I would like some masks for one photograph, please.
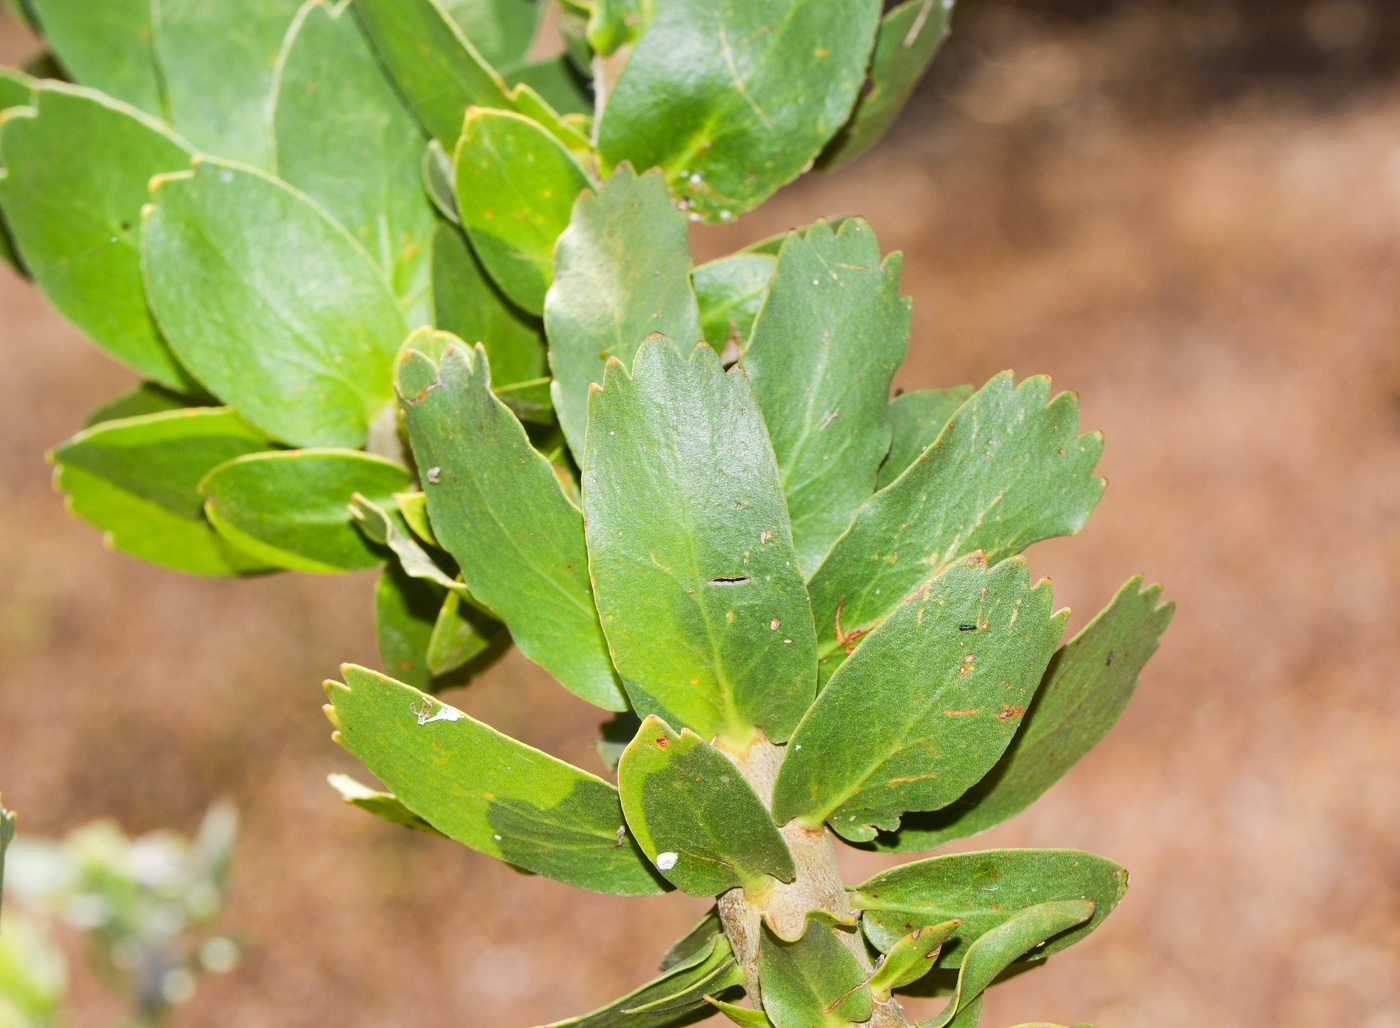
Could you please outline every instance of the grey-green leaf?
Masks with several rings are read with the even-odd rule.
[[[619,789],[629,828],[644,852],[667,879],[692,896],[713,896],[740,886],[759,893],[774,878],[791,883],[796,873],[791,853],[761,799],[732,762],[688,729],[676,732],[660,718],[648,716],[622,756],[618,770]]]
[[[333,773],[328,776],[329,783],[341,796],[345,803],[359,808],[391,823],[436,835],[443,835],[425,820],[410,810],[391,793],[373,790],[345,774]]]
[[[884,959],[869,977],[869,984],[873,997],[878,1003],[888,1000],[893,991],[913,983],[934,969],[941,947],[961,923],[954,919],[940,924],[918,927],[898,940],[888,948]]]
[[[434,623],[426,654],[428,666],[434,676],[442,676],[459,671],[487,652],[494,645],[502,641],[503,629],[501,624],[480,611],[460,592],[453,591],[447,593]],[[461,676],[455,676],[448,684],[458,685],[465,684]]]
[[[490,374],[484,349],[467,350],[454,342],[443,348],[440,368],[423,354],[410,349],[400,361],[398,383],[405,421],[427,496],[427,508],[437,538],[458,562],[469,590],[504,621],[522,652],[583,698],[605,708],[619,710],[628,706],[611,664],[590,588],[582,513],[565,497],[550,461],[534,450],[520,422],[490,390]]]
[[[266,569],[267,565],[221,538],[205,519],[198,484],[212,467],[230,459],[268,449],[272,441],[228,408],[204,408],[161,413],[104,423],[84,431],[54,449],[49,457],[56,465],[55,486],[67,495],[69,509],[104,532],[109,545],[134,556],[189,573],[226,575]]]
[[[687,352],[659,335],[640,347],[631,377],[620,362],[609,361],[602,387],[593,389],[582,481],[590,566],[599,610],[615,664],[639,714],[655,714],[708,740],[718,734],[741,746],[758,726],[774,741],[785,741],[813,698],[815,686],[815,640],[810,610],[795,556],[773,455],[753,393],[741,367],[725,373],[714,350],[700,342]]]
[[[738,253],[695,267],[691,272],[691,282],[697,299],[704,338],[722,355],[728,353],[741,354],[748,343],[754,320],[764,300],[776,260],[772,255]]]
[[[885,14],[880,23],[868,72],[868,85],[863,89],[850,118],[817,159],[817,167],[832,172],[850,162],[870,148],[893,124],[948,35],[953,0],[906,0]]]
[[[879,469],[876,485],[877,489],[883,489],[897,478],[935,441],[950,418],[974,392],[970,384],[943,390],[921,390],[902,394],[890,401],[889,410],[892,433],[889,452]]]
[[[298,13],[279,57],[272,98],[275,174],[317,201],[366,248],[382,269],[415,326],[430,320],[430,240],[437,219],[422,186],[419,155],[428,140],[380,65],[347,1],[311,0]]]
[[[191,409],[202,405],[197,399],[173,391],[151,382],[144,382],[130,390],[117,396],[93,409],[84,420],[84,427],[88,429],[104,422],[178,410]]]
[[[717,907],[712,907],[689,932],[670,946],[660,962],[659,969],[665,971],[682,963],[708,947],[711,939],[722,933],[723,929]]]
[[[898,294],[903,255],[893,254],[881,263],[878,241],[863,219],[849,219],[836,232],[819,220],[804,235],[792,232],[783,244],[743,362],[758,398],[773,444],[792,521],[794,541],[800,564],[809,578],[875,487],[876,473],[890,446],[889,394],[894,371],[905,358],[911,323],[911,303]]]
[[[759,973],[764,1011],[776,1028],[841,1028],[846,1025],[869,1020],[873,1012],[873,1002],[864,972],[853,953],[836,936],[833,929],[818,921],[808,919],[802,936],[796,942],[784,942],[765,926],[761,931],[759,946]]]
[[[901,476],[866,502],[808,584],[818,630],[821,678],[824,682],[863,635],[872,629],[933,571],[974,550],[983,550],[989,565],[1038,541],[1079,531],[1102,494],[1105,482],[1092,474],[1103,445],[1097,432],[1078,436],[1078,404],[1075,395],[1066,392],[1050,400],[1048,378],[1032,377],[1015,386],[1010,372],[996,376],[961,407],[937,439]]]
[[[269,167],[272,141],[268,125],[268,105],[277,55],[303,0],[250,0],[238,3],[197,0],[151,0],[155,49],[171,119],[176,129],[201,152],[263,169]]]
[[[398,558],[402,569],[412,577],[431,583],[448,592],[453,592],[465,597],[471,596],[465,586],[448,575],[418,543],[409,530],[407,518],[396,512],[392,506],[386,507],[356,492],[348,503],[348,513],[358,525],[361,532],[373,543],[390,548]],[[398,493],[394,500],[410,494]]]
[[[892,851],[927,850],[997,825],[1028,807],[1102,739],[1124,710],[1136,687],[1139,673],[1154,652],[1174,612],[1174,604],[1158,604],[1161,586],[1141,589],[1142,576],[1134,576],[1119,591],[1110,604],[1052,657],[1041,684],[1018,733],[997,765],[967,793],[942,810],[909,817],[896,835],[877,838],[875,848]]]
[[[744,1006],[718,999],[713,996],[706,996],[706,1001],[726,1016],[731,1022],[744,1028],[772,1028],[772,1023],[762,1010]]]
[[[1042,957],[1066,948],[1095,929],[1112,912],[1127,890],[1128,873],[1111,860],[1083,851],[1060,849],[1007,849],[939,856],[901,865],[872,877],[850,892],[853,905],[862,910],[862,927],[868,939],[883,952],[891,949],[907,932],[956,919],[960,921],[938,958],[939,967],[958,967],[972,943],[1022,909],[1049,900],[1091,900],[1095,916],[1036,955]]]
[[[590,383],[601,383],[605,361],[614,356],[630,369],[636,350],[651,332],[661,332],[687,347],[700,338],[699,312],[689,278],[690,261],[686,219],[669,200],[660,174],[654,171],[638,176],[626,164],[616,170],[595,195],[586,191],[576,200],[569,226],[557,240],[554,281],[546,298],[544,316],[548,338],[554,406],[574,456],[583,457]]]
[[[202,382],[254,424],[288,444],[303,446],[358,447],[365,439],[370,421],[390,405],[393,358],[409,329],[387,280],[363,247],[307,196],[258,171],[219,161],[197,159],[192,171],[157,178],[152,187],[154,202],[145,213],[143,237],[144,274],[151,306],[175,353]]]
[[[534,40],[538,24],[546,5],[538,0],[442,0],[443,9],[457,24],[481,56],[495,68],[506,68],[524,59]]]
[[[40,24],[42,36],[58,62],[75,82],[81,83],[160,118],[166,117],[160,80],[152,47],[151,0],[103,0],[99,4],[86,0],[27,0]]]
[[[1048,579],[1032,587],[1024,557],[1010,558],[988,570],[979,552],[930,577],[877,628],[829,682],[792,737],[774,787],[773,813],[780,825],[795,817],[814,830],[825,820],[842,837],[856,842],[874,839],[876,828],[893,831],[905,811],[933,810],[948,805],[980,779],[997,761],[1018,727],[1067,619],[1068,610],[1052,614],[1053,598]]]
[[[616,895],[651,895],[666,888],[636,844],[627,837],[617,790],[606,782],[502,734],[409,686],[355,665],[343,667],[346,684],[327,682],[328,714],[336,728],[336,738],[406,805],[445,835],[488,855],[579,887]]]
[[[374,601],[376,639],[383,667],[396,679],[429,692],[433,675],[428,660],[428,648],[436,620],[447,592],[433,583],[411,576],[396,563],[390,562],[382,572],[376,586]]]
[[[48,82],[38,89],[34,113],[14,109],[6,116],[0,136],[0,159],[5,167],[0,189],[7,227],[29,273],[56,308],[114,357],[162,385],[185,391],[196,385],[165,342],[148,308],[141,277],[139,238],[142,206],[148,201],[147,183],[152,176],[189,167],[191,151],[156,121],[129,106],[80,87]]]
[[[674,192],[688,197],[690,207],[707,220],[721,220],[749,209],[799,174],[847,119],[864,78],[880,9],[880,0],[669,0],[636,45],[607,102],[599,129],[599,149],[609,166],[625,160],[640,168],[661,167]]]

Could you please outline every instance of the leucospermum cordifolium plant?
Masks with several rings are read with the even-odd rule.
[[[334,777],[345,800],[406,826],[439,833],[521,868],[602,893],[639,896],[675,890],[717,899],[714,911],[664,956],[660,978],[572,1024],[664,1028],[719,1009],[742,1026],[906,1025],[897,991],[949,997],[927,1028],[976,1025],[984,991],[1092,932],[1124,894],[1127,873],[1107,859],[1064,849],[935,855],[845,887],[832,840],[888,852],[924,852],[992,826],[1023,810],[1099,740],[1119,715],[1172,612],[1136,577],[1067,645],[1048,581],[1032,582],[1023,549],[1080,528],[1102,493],[1098,436],[1078,434],[1077,400],[1036,377],[889,396],[911,327],[897,253],[882,257],[871,227],[856,217],[819,222],[696,267],[687,246],[687,221],[732,219],[814,164],[833,169],[862,152],[889,125],[943,38],[948,11],[939,1],[783,0],[561,3],[564,56],[531,61],[540,9],[524,0],[354,0],[353,4],[121,2],[101,25],[71,0],[28,0],[60,66],[83,86],[16,78],[16,105],[0,120],[0,202],[20,264],[64,313],[150,381],[95,413],[91,427],[54,451],[60,489],[120,549],[191,572],[237,575],[283,568],[330,572],[385,565],[375,597],[385,674],[351,665],[327,689],[337,737],[386,787]],[[466,678],[512,643],[576,695],[614,714],[599,749],[615,764],[617,786],[502,735],[431,694]]]

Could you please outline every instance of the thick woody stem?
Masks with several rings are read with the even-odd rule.
[[[795,938],[803,933],[808,912],[821,909],[846,920],[855,915],[840,876],[833,844],[825,829],[809,830],[794,821],[779,829],[793,856],[797,874],[792,883],[773,882],[761,893],[753,894],[737,887],[719,896],[718,909],[723,927],[743,974],[746,988],[755,1005],[761,1008],[761,985],[758,967],[759,940],[765,917],[780,937]],[[731,751],[718,739],[715,746],[735,764],[769,810],[783,749],[760,735],[742,751]],[[910,1028],[898,1003],[893,998],[876,1006],[869,1028]],[[859,932],[836,931],[837,937],[848,947],[867,974],[873,968]]]

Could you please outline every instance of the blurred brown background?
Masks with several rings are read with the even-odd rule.
[[[914,343],[899,382],[909,388],[981,382],[1000,369],[1046,374],[1083,397],[1083,427],[1105,431],[1108,494],[1084,533],[1030,551],[1080,626],[1136,570],[1162,582],[1181,609],[1130,710],[1108,739],[1030,812],[964,846],[1075,845],[1117,858],[1134,873],[1130,896],[1100,931],[1041,970],[994,990],[983,1021],[991,1028],[1035,1018],[1129,1028],[1245,1025],[1400,1028],[1400,500],[1400,19],[1394,0],[963,3],[955,40],[889,141],[844,174],[806,177],[750,218],[693,237],[701,260],[818,215],[859,211],[906,260],[905,291],[915,297]],[[374,663],[368,577],[198,581],[104,551],[97,534],[64,514],[41,454],[130,379],[59,320],[30,288],[8,275],[0,283],[0,787],[29,832],[56,834],[106,814],[133,832],[168,825],[190,830],[211,798],[231,794],[246,816],[227,921],[250,951],[239,971],[205,985],[177,1023],[255,1028],[538,1024],[586,1010],[650,976],[660,950],[705,908],[698,899],[603,899],[513,871],[456,845],[396,829],[339,804],[323,777],[355,766],[330,741],[318,684],[344,660]],[[595,714],[517,656],[451,700],[493,725],[592,769]],[[116,1012],[80,973],[77,1024],[109,1023]],[[845,850],[851,880],[895,861]],[[0,59],[17,59],[31,44],[6,25]]]

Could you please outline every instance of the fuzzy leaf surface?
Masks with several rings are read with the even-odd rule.
[[[264,169],[270,167],[272,138],[268,125],[268,106],[277,56],[303,0],[250,0],[240,3],[199,0],[151,0],[154,46],[172,123],[182,136],[204,153]]]
[[[419,155],[428,139],[386,75],[348,4],[311,0],[299,12],[279,56],[272,100],[275,174],[315,199],[360,242],[380,266],[415,325],[427,322],[430,308],[430,240],[437,219],[421,184]]]
[[[174,351],[197,378],[259,428],[293,446],[355,447],[364,442],[370,421],[391,402],[393,358],[409,329],[388,281],[363,247],[309,198],[265,174],[225,162],[198,159],[192,171],[160,177],[152,184],[153,204],[145,210],[143,236],[144,274],[151,306]]]
[[[796,874],[791,853],[759,796],[730,761],[689,729],[675,732],[660,717],[648,716],[622,756],[618,770],[619,789],[629,828],[644,852],[667,879],[692,896],[713,896],[739,886],[761,891],[769,876],[790,883]]]
[[[160,119],[166,117],[161,85],[152,48],[151,0],[104,0],[100,4],[85,0],[27,0],[40,24],[43,38],[54,56],[73,81],[91,87]]]
[[[847,648],[889,614],[930,573],[963,554],[982,549],[990,566],[1042,539],[1078,532],[1103,493],[1104,481],[1092,475],[1103,445],[1097,432],[1077,436],[1078,405],[1076,396],[1067,392],[1049,400],[1049,379],[1034,376],[1015,386],[1010,372],[999,374],[961,406],[935,442],[897,480],[867,500],[809,583],[818,631],[822,681],[846,658]]]
[[[487,358],[481,346],[469,351],[452,342],[442,352],[440,368],[418,351],[409,350],[400,362],[398,383],[405,421],[427,496],[427,508],[436,536],[457,561],[469,590],[506,623],[521,651],[581,697],[607,709],[620,710],[628,706],[611,664],[590,585],[582,513],[563,493],[550,461],[534,450],[520,422],[491,391]]]
[[[1024,557],[1009,558],[990,570],[976,553],[929,578],[877,628],[829,682],[792,737],[774,787],[773,814],[780,825],[795,817],[812,829],[827,820],[838,834],[851,841],[870,841],[878,828],[893,831],[903,813],[945,807],[980,779],[994,765],[1014,735],[1064,627],[1068,610],[1053,614],[1052,590],[1045,579],[1032,588]]]
[[[790,514],[798,559],[808,578],[874,490],[876,474],[890,446],[889,393],[894,372],[905,357],[911,325],[911,303],[898,294],[903,255],[893,254],[882,263],[877,238],[866,221],[850,218],[835,231],[819,220],[804,235],[791,232],[783,245],[743,359],[771,437]]]
[[[574,456],[582,458],[589,408],[588,385],[602,382],[604,364],[613,356],[630,368],[638,347],[651,332],[660,332],[687,347],[700,337],[699,312],[689,278],[690,262],[686,217],[669,201],[661,175],[654,171],[638,176],[626,165],[618,168],[596,193],[584,192],[575,202],[570,222],[557,241],[554,280],[545,300],[544,319],[548,338],[554,406]]]
[[[407,488],[413,479],[405,467],[383,458],[351,450],[291,450],[247,455],[219,464],[200,482],[207,517],[218,531],[240,548],[271,565],[301,571],[331,573],[369,568],[383,563],[383,552],[375,547],[355,527],[348,507],[354,494],[363,494],[382,506],[392,505],[394,492]]]
[[[940,967],[957,967],[973,943],[1022,909],[1051,900],[1091,900],[1095,916],[1036,955],[1047,956],[1077,942],[1100,924],[1121,900],[1128,886],[1128,873],[1114,862],[1088,852],[1062,849],[1008,849],[946,855],[908,863],[878,874],[851,891],[852,903],[862,911],[862,926],[867,938],[882,951],[890,950],[907,932],[956,919],[960,921],[937,960]]]
[[[1118,720],[1134,692],[1140,672],[1155,650],[1174,612],[1174,604],[1159,604],[1160,585],[1142,589],[1142,576],[1134,576],[1119,591],[1111,603],[1051,658],[1039,689],[1014,740],[993,770],[961,797],[942,810],[910,817],[897,834],[876,839],[876,849],[904,852],[927,850],[997,825],[1025,809],[1089,752]]]
[[[468,106],[516,110],[499,75],[485,60],[437,0],[354,0],[356,11],[382,61],[422,125],[449,152],[455,150]]]
[[[104,423],[82,432],[55,448],[49,458],[56,464],[55,485],[66,494],[70,510],[104,532],[107,543],[122,552],[178,570],[207,575],[227,575],[267,569],[267,565],[220,537],[206,520],[198,484],[211,469],[224,461],[268,449],[272,444],[267,437],[228,408],[205,408],[162,413]]]
[[[869,977],[869,984],[874,998],[878,1003],[887,1000],[893,991],[916,981],[934,969],[941,947],[959,926],[956,919],[939,924],[920,927],[905,935],[888,948],[884,959]]]
[[[341,796],[344,802],[361,809],[391,823],[436,835],[443,836],[431,824],[410,810],[391,793],[373,790],[347,775],[341,774],[330,774],[328,780]]]
[[[731,343],[741,353],[748,343],[754,320],[765,298],[776,260],[773,255],[738,253],[695,267],[691,272],[691,281],[699,307],[703,337],[722,355]]]
[[[568,225],[575,198],[591,184],[586,173],[569,151],[543,128],[523,115],[480,108],[469,109],[456,155],[456,199],[461,221],[471,240],[472,248],[497,285],[511,301],[529,313],[540,315],[552,279],[555,241]]]
[[[849,120],[829,143],[817,160],[817,168],[832,172],[864,153],[889,130],[947,38],[953,5],[951,0],[906,0],[887,12],[880,21],[868,72],[868,84],[862,91]]]
[[[193,409],[202,405],[193,398],[170,390],[151,382],[144,382],[134,388],[107,401],[92,410],[84,420],[84,428],[90,428],[105,422],[177,410]]]
[[[449,837],[479,851],[543,875],[590,890],[617,895],[651,895],[667,888],[626,832],[616,788],[600,779],[506,736],[415,689],[364,668],[348,665],[342,669],[347,683],[327,682],[328,714],[336,728],[336,740],[366,765],[405,805]]]
[[[391,561],[381,573],[376,585],[374,603],[376,641],[383,666],[395,679],[429,692],[433,675],[428,660],[428,648],[436,620],[447,592],[434,584],[412,576]]]
[[[582,482],[591,576],[609,647],[634,708],[709,739],[720,733],[740,744],[759,726],[774,741],[785,741],[813,698],[815,687],[815,635],[763,419],[741,367],[725,372],[712,348],[700,342],[687,354],[669,339],[654,337],[638,350],[632,377],[620,362],[609,361],[602,388],[593,390]]]
[[[669,0],[636,45],[607,102],[599,129],[599,150],[609,166],[625,160],[640,168],[661,167],[674,193],[687,196],[693,209],[707,220],[720,220],[750,209],[799,173],[847,119],[864,78],[880,9],[879,0]]]
[[[506,68],[523,60],[530,49],[545,5],[536,0],[442,0],[443,9],[461,29],[481,56],[494,68]]]
[[[877,489],[884,489],[917,460],[927,447],[934,442],[951,417],[974,392],[970,384],[943,390],[922,390],[905,393],[890,401],[889,410],[892,433],[889,453],[880,467],[876,484]]]
[[[142,208],[149,198],[147,182],[153,175],[188,168],[191,152],[159,123],[131,107],[82,88],[48,82],[36,92],[36,110],[11,110],[0,129],[0,161],[5,167],[0,190],[6,225],[29,273],[58,310],[116,359],[163,385],[184,391],[196,384],[167,345],[149,311],[142,282],[139,240]]]
[[[856,958],[827,925],[808,919],[802,936],[795,942],[782,941],[765,925],[760,931],[758,963],[764,1011],[776,1028],[837,1028],[871,1019],[873,1000],[862,969]]]

